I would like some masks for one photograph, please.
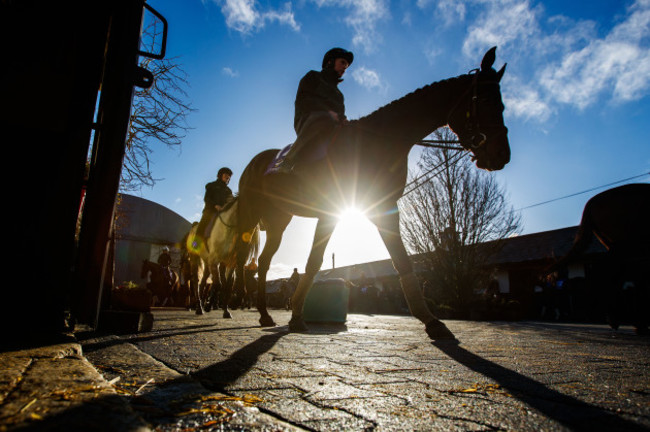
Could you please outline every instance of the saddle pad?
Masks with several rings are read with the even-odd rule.
[[[336,131],[332,131],[328,136],[321,139],[316,142],[306,143],[299,151],[298,155],[295,156],[295,160],[299,163],[304,162],[315,162],[323,159],[326,157],[329,145],[333,142],[336,137]],[[295,144],[290,144],[278,152],[265,171],[264,175],[273,174],[281,171],[280,167],[290,149]]]
[[[292,145],[293,144],[289,144],[278,152],[274,158],[268,166],[264,174],[266,175],[278,172],[280,166],[286,155],[289,151]]]

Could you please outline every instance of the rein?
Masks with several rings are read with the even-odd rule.
[[[222,216],[224,212],[225,211],[221,211],[218,216],[218,218],[221,222],[224,225],[228,228],[235,228],[238,226],[234,225],[231,225],[226,222],[223,218]]]
[[[422,140],[418,142],[417,141],[416,145],[427,147],[443,149],[448,150],[462,151],[466,151],[466,149],[460,145],[450,145],[453,144],[460,144],[460,141],[456,140]]]

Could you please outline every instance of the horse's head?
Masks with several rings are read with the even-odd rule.
[[[480,70],[473,71],[469,76],[470,85],[449,113],[448,124],[459,138],[462,146],[473,153],[477,167],[488,170],[500,170],[510,161],[510,151],[506,128],[504,124],[503,115],[504,106],[502,102],[499,83],[505,71],[505,65],[497,72],[492,67],[495,60],[496,47],[492,47],[485,55],[482,61]]]
[[[153,263],[148,260],[144,259],[142,263],[141,272],[141,278],[146,278],[149,272],[153,270],[152,265]]]

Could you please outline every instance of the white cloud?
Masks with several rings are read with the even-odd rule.
[[[650,48],[647,43],[650,32],[650,0],[639,0],[628,9],[628,15],[602,39],[595,39],[582,48],[564,53],[560,62],[549,65],[543,71],[540,78],[542,87],[556,101],[583,109],[595,103],[604,95],[611,95],[611,100],[616,103],[631,101],[647,95],[650,84]]]
[[[230,28],[244,34],[248,34],[263,29],[267,22],[277,22],[288,26],[296,31],[300,31],[300,26],[295,20],[294,15],[291,9],[291,2],[285,4],[284,10],[275,10],[259,11],[255,0],[216,0],[221,7],[222,12],[226,19],[226,25]]]
[[[466,14],[466,7],[464,1],[454,0],[439,0],[434,2],[433,0],[418,0],[416,4],[420,9],[425,9],[432,3],[436,5],[436,13],[439,18],[441,18],[444,25],[448,26],[459,21],[464,21]]]
[[[223,74],[230,77],[235,78],[239,76],[239,73],[229,67],[223,67],[222,70],[222,74]]]
[[[283,263],[272,263],[267,274],[267,280],[274,280],[278,279],[287,278],[293,273],[293,269],[297,267],[291,265]]]
[[[616,17],[616,21],[606,34],[599,36],[598,29],[603,32],[603,27],[590,20],[573,20],[564,16],[546,16],[543,7],[531,5],[530,0],[469,0],[458,4],[468,4],[477,15],[476,20],[468,24],[468,31],[463,44],[463,54],[469,58],[474,59],[481,55],[491,46],[498,46],[501,57],[518,66],[508,71],[508,76],[515,70],[519,77],[503,86],[505,103],[512,114],[527,119],[536,119],[543,122],[549,119],[561,105],[585,109],[605,100],[614,103],[623,103],[647,96],[650,88],[650,0],[638,0]],[[430,3],[426,0],[419,0],[418,5],[424,7]]]
[[[514,116],[528,120],[536,120],[540,122],[544,122],[550,118],[553,113],[553,110],[536,89],[528,85],[522,83],[514,77],[506,80],[502,87],[508,89],[507,93],[503,93],[503,101],[506,108],[506,112]]]
[[[352,73],[352,79],[359,84],[369,90],[378,90],[383,91],[387,87],[383,84],[379,75],[376,71],[369,69],[364,66],[360,66],[362,67],[355,68]]]
[[[528,43],[534,36],[538,36],[540,31],[538,26],[540,8],[531,8],[528,0],[499,0],[487,2],[487,10],[469,27],[468,34],[463,44],[463,53],[467,56],[472,58],[484,53],[485,49],[494,46],[502,46],[513,43],[522,44]]]
[[[387,4],[387,0],[314,0],[318,7],[338,7],[350,10],[343,15],[345,24],[352,28],[353,32],[353,37],[352,42],[353,46],[362,48],[367,53],[373,52],[381,41],[381,33],[377,31],[376,27],[378,22],[389,17],[389,10]]]

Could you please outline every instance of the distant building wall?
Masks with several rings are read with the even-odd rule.
[[[142,285],[146,284],[146,279],[141,278],[141,269],[143,260],[148,260],[156,262],[164,246],[169,246],[172,259],[172,268],[178,272],[180,261],[180,242],[191,227],[191,223],[181,216],[169,209],[157,203],[138,197],[121,193],[118,205],[118,219],[116,225],[115,260],[115,268],[114,281],[116,285],[129,281]]]

